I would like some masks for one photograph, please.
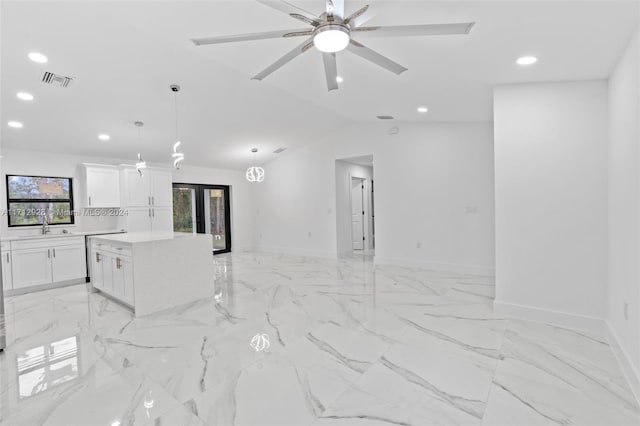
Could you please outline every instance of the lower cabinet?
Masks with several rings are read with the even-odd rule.
[[[91,282],[93,287],[129,305],[133,306],[134,302],[134,291],[133,268],[132,258],[129,251],[127,251],[121,247],[102,244],[94,244],[91,248]]]
[[[11,253],[9,249],[3,245],[1,250],[0,250],[2,266],[2,277],[3,288],[5,291],[13,289],[12,276],[12,270]]]
[[[12,241],[10,250],[3,252],[3,285],[5,290],[21,290],[30,287],[84,280],[86,276],[85,244],[84,237],[75,237],[53,238],[48,238],[17,241]]]

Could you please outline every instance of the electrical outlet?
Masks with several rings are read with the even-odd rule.
[[[419,249],[421,248],[421,243],[419,242],[416,243],[416,248]]]
[[[308,235],[308,237],[311,238],[312,234],[309,230]]]
[[[623,312],[625,321],[626,320],[628,320],[628,303],[625,302],[624,305]]]

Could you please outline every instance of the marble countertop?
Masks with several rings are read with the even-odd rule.
[[[134,244],[135,243],[144,243],[148,242],[170,240],[174,239],[197,238],[207,237],[208,234],[175,233],[173,232],[131,232],[133,233],[128,233],[112,235],[105,235],[93,236],[92,239],[98,239],[108,241]]]
[[[67,237],[88,236],[106,234],[118,234],[126,232],[126,231],[114,229],[108,230],[79,231],[73,231],[66,233],[58,232],[54,231],[45,235],[41,234],[11,235],[1,237],[0,241],[5,242],[11,241],[26,240],[50,238]]]

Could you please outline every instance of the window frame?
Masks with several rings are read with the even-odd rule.
[[[59,223],[49,223],[48,226],[69,226],[75,224],[74,203],[73,183],[74,179],[73,177],[50,176],[5,174],[6,201],[7,211],[7,224],[9,228],[20,227],[25,227],[42,226],[42,223],[30,224],[11,224],[11,204],[20,203],[69,203],[69,212],[70,210],[69,222]],[[10,198],[9,187],[9,182],[11,177],[43,178],[44,179],[63,179],[69,181],[69,198],[59,199],[34,199],[36,198],[26,199]]]

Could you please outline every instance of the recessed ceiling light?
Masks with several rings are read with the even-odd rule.
[[[99,139],[103,141],[107,141],[110,140],[110,136],[106,134],[100,134],[98,137]]]
[[[428,112],[428,108],[423,106],[421,106],[417,108],[417,111],[420,113],[426,113]]]
[[[39,63],[45,63],[48,61],[47,57],[40,53],[34,52],[30,53],[29,53],[28,57],[33,61]]]
[[[536,63],[538,59],[536,57],[532,56],[525,56],[517,59],[517,64],[523,66],[532,65]]]
[[[28,101],[32,101],[34,98],[34,96],[32,94],[24,92],[19,92],[18,94],[17,92],[17,97],[22,100]]]
[[[336,79],[336,80],[338,83],[342,83],[344,80],[341,76],[337,76]]]
[[[23,123],[16,121],[9,121],[8,124],[10,127],[15,128],[21,128],[23,127]]]

